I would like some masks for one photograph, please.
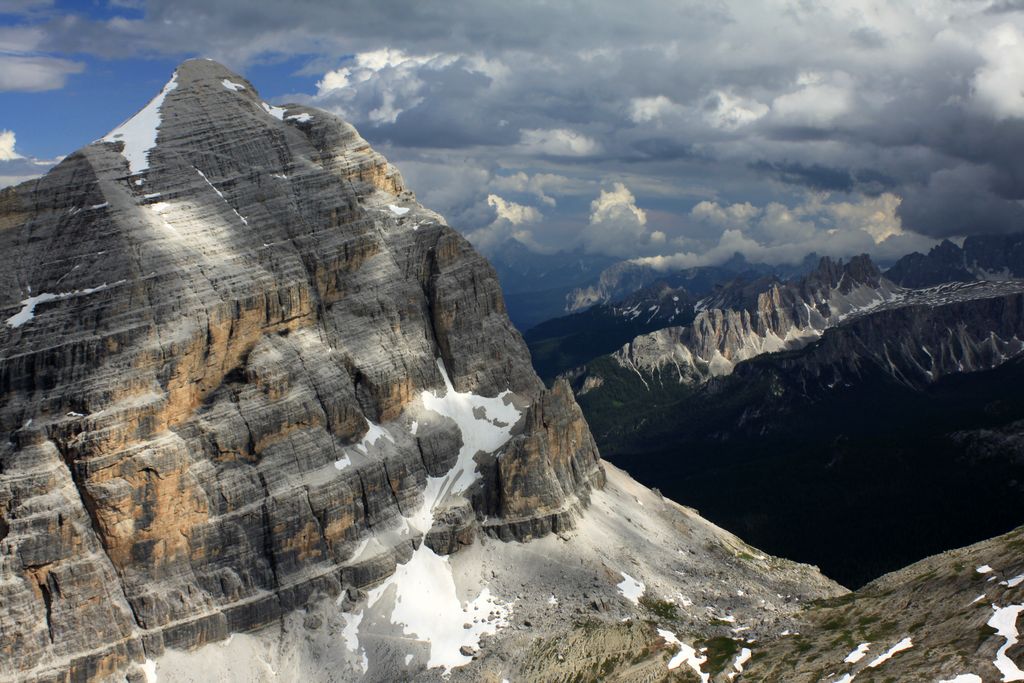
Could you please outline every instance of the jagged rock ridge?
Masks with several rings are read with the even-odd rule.
[[[596,447],[567,387],[546,391],[532,370],[525,345],[509,323],[494,272],[440,216],[418,205],[397,171],[342,120],[318,109],[265,104],[249,82],[211,60],[186,61],[154,102],[111,134],[69,156],[44,177],[0,193],[0,244],[8,265],[0,275],[0,429],[7,434],[0,457],[0,678],[101,678],[170,646],[190,647],[268,623],[318,593],[334,594],[380,581],[423,542],[444,553],[471,541],[477,529],[505,538],[523,539],[565,528],[604,476]]]
[[[885,273],[888,278],[902,286],[918,288],[935,286],[943,283],[1016,279],[1024,277],[1024,233],[1002,235],[972,235],[965,238],[961,247],[946,239],[931,249],[928,254],[914,253],[904,256]]]
[[[822,257],[817,269],[799,281],[787,283],[772,279],[752,284],[739,282],[697,302],[697,315],[688,327],[669,327],[639,336],[612,355],[618,364],[643,376],[668,371],[682,382],[703,382],[711,377],[729,374],[737,363],[764,353],[798,349],[820,338],[824,331],[856,313],[876,308],[900,296],[902,290],[885,279],[865,254],[846,263]]]

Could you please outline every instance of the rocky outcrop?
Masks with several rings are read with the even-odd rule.
[[[487,532],[506,540],[536,537],[570,527],[575,508],[588,500],[575,492],[587,490],[589,484],[603,486],[604,474],[599,463],[599,454],[584,417],[567,382],[561,379],[542,394],[526,413],[524,433],[511,441],[495,463],[497,483],[489,509],[497,519],[485,526]]]
[[[899,301],[851,319],[823,336],[820,342],[797,357],[778,359],[777,366],[788,375],[799,378],[799,384],[818,383],[827,386],[854,381],[864,373],[865,368],[879,369],[910,388],[922,388],[944,376],[992,369],[1020,356],[1024,349],[1024,287],[1019,282],[947,285],[941,290],[910,293]]]
[[[853,593],[814,604],[804,611],[793,636],[752,646],[751,664],[735,681],[783,680],[805,683],[827,680],[1011,681],[1021,662],[1021,647],[1013,642],[1023,605],[1021,591],[1024,569],[1020,549],[1024,543],[1024,527],[1010,533],[966,547],[936,555],[884,576]]]
[[[423,541],[449,552],[470,541],[483,516],[508,514],[515,523],[503,536],[526,537],[551,529],[550,515],[585,504],[589,490],[603,481],[597,452],[569,392],[544,392],[521,338],[509,323],[494,271],[440,216],[418,205],[398,172],[346,123],[320,110],[263,103],[250,83],[210,60],[184,63],[158,98],[110,135],[71,155],[44,177],[4,192],[0,204],[0,244],[7,266],[0,273],[0,427],[8,436],[0,445],[0,678],[97,679],[169,647],[191,647],[270,622],[316,595],[369,586],[387,576]],[[501,446],[511,438],[511,459],[544,474],[488,477],[471,444]],[[483,406],[466,415],[455,410],[463,400]],[[451,415],[427,406],[448,396]],[[480,502],[501,499],[498,510]],[[490,440],[472,441],[481,429]]]
[[[822,258],[817,269],[793,284],[767,279],[754,291],[748,283],[738,282],[697,303],[698,312],[690,326],[670,327],[637,337],[612,355],[621,366],[649,376],[670,373],[681,382],[702,382],[711,377],[729,374],[737,363],[767,353],[801,348],[818,339],[824,331],[856,313],[872,309],[901,296],[900,288],[885,280],[866,254],[845,262]]]

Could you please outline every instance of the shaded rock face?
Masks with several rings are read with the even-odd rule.
[[[1004,280],[1024,277],[1024,232],[1006,235],[973,235],[966,238],[961,247],[947,240],[934,247],[926,255],[916,252],[903,257],[886,272],[886,277],[902,286],[911,287],[929,287],[948,282],[967,282],[979,280]]]
[[[426,536],[449,551],[471,540],[478,517],[506,514],[518,524],[500,535],[519,538],[551,530],[550,517],[585,503],[590,487],[604,482],[597,452],[569,391],[544,391],[518,333],[510,326],[494,271],[442,218],[418,205],[397,171],[342,120],[315,109],[267,106],[248,82],[211,60],[183,63],[159,99],[113,134],[72,154],[45,177],[3,192],[0,203],[0,369],[0,538],[0,678],[99,678],[170,646],[192,646],[264,624],[320,593],[370,585],[390,573]],[[426,504],[423,487],[455,466],[466,427],[423,407],[423,396],[443,394],[445,368],[455,391],[504,398],[526,417],[511,427],[508,466],[500,455],[457,499],[426,511],[427,529],[408,521]],[[371,538],[378,552],[363,552]]]
[[[627,321],[647,325],[661,325],[665,326],[691,320],[693,313],[693,309],[696,299],[683,287],[673,287],[668,281],[658,281],[626,297],[616,304],[607,306],[609,315],[620,317]]]
[[[646,286],[658,277],[657,272],[648,267],[623,260],[610,266],[600,273],[597,283],[584,287],[576,288],[566,295],[565,311],[570,313],[580,311],[599,303],[607,303]]]
[[[963,282],[976,280],[975,276],[967,269],[962,249],[948,240],[944,241],[932,248],[927,255],[915,252],[902,257],[887,271],[886,276],[900,285],[910,287],[929,287],[945,282]]]
[[[879,369],[908,387],[920,389],[946,375],[976,372],[992,369],[1020,356],[1024,348],[1024,287],[1020,283],[980,283],[962,286],[950,285],[948,291],[932,292],[924,291],[874,311],[856,317],[824,335],[820,342],[797,357],[779,359],[776,365],[807,391],[810,384],[829,387],[839,383],[854,382],[869,369]],[[746,377],[759,373],[760,368],[744,367],[741,376]]]
[[[525,417],[526,427],[523,434],[513,439],[495,465],[496,483],[494,496],[487,508],[498,519],[485,525],[487,532],[506,540],[535,537],[567,528],[577,507],[589,501],[576,493],[589,490],[589,485],[603,486],[605,474],[598,465],[599,453],[581,410],[574,400],[571,388],[566,380],[559,380],[530,407]],[[538,517],[537,510],[549,511],[547,515]]]

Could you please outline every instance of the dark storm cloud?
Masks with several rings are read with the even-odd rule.
[[[702,155],[693,145],[680,140],[667,137],[649,137],[633,142],[633,148],[639,152],[642,159],[649,160],[703,159],[707,160],[706,156]]]
[[[691,255],[745,249],[750,253],[793,254],[812,241],[822,253],[881,244],[904,229],[932,237],[1018,228],[1024,188],[1024,29],[1020,0],[939,0],[929,3],[800,0],[681,2],[674,0],[515,3],[473,0],[439,3],[382,1],[150,0],[142,10],[101,20],[54,9],[30,25],[42,33],[38,49],[119,57],[204,54],[242,70],[258,61],[300,55],[309,61],[302,72],[318,75],[318,89],[288,96],[344,115],[410,173],[423,201],[462,220],[467,232],[493,227],[515,201],[544,215],[531,231],[534,239],[556,246],[574,246],[574,235],[594,230],[590,202],[630,196],[625,210],[601,213],[602,230],[614,230],[606,216],[634,215],[631,208],[658,205],[657,221],[622,222],[621,230],[635,230],[638,254],[677,249]],[[724,219],[709,222],[710,204],[693,213],[701,199],[718,206]]]
[[[926,185],[909,187],[904,195],[901,212],[905,221],[922,227],[920,232],[941,237],[978,233],[1004,233],[1024,230],[1024,208],[1016,202],[1002,200],[994,195],[991,190],[992,183],[988,173],[976,167],[963,166],[934,172]]]
[[[829,167],[821,164],[804,165],[799,163],[783,162],[772,162],[761,160],[750,164],[751,169],[768,174],[788,184],[803,185],[815,190],[834,191],[849,193],[855,190],[868,195],[876,195],[897,185],[896,180],[878,171],[870,169],[857,170]]]
[[[1000,0],[993,3],[985,10],[986,13],[993,14],[998,14],[1024,11],[1024,0]]]

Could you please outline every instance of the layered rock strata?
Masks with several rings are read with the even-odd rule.
[[[419,206],[398,172],[345,122],[325,112],[300,106],[271,107],[247,81],[210,60],[184,63],[158,97],[113,133],[67,157],[45,177],[2,192],[0,213],[0,432],[0,625],[0,679],[79,680],[103,678],[170,647],[191,647],[268,623],[313,597],[371,585],[387,576],[423,542],[448,553],[469,542],[480,527],[504,538],[528,538],[564,526],[604,478],[597,451],[570,391],[560,386],[547,392],[531,368],[526,347],[508,320],[494,271],[440,216]]]

